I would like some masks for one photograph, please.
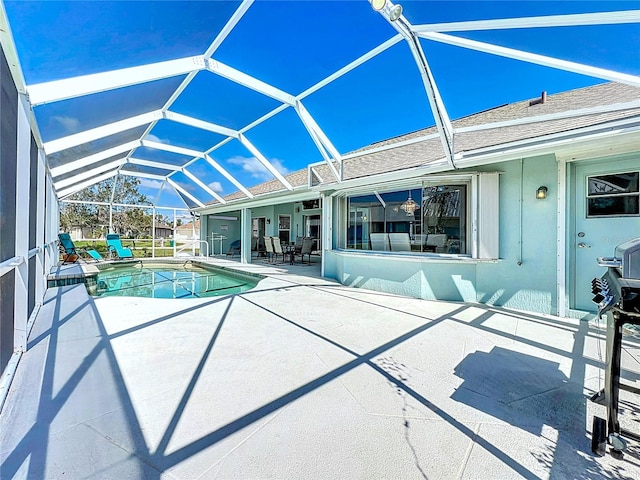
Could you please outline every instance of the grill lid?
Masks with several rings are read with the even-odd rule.
[[[619,270],[622,278],[635,279],[640,279],[640,237],[620,244],[615,248],[615,257],[598,257],[597,261],[600,266],[616,268]]]

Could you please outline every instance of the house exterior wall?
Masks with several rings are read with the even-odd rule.
[[[250,208],[251,218],[264,217],[270,222],[265,225],[265,236],[277,236],[277,218],[275,214],[274,206],[262,206],[264,207]]]
[[[477,302],[545,313],[555,313],[557,306],[556,268],[557,218],[557,164],[554,156],[548,155],[500,163],[473,169],[477,171],[501,171],[499,186],[499,247],[500,257],[497,261],[466,258],[442,258],[417,255],[395,255],[336,250],[325,251],[325,276],[335,279],[344,284],[427,299]],[[549,188],[547,199],[537,200],[534,193],[541,184]],[[346,226],[335,224],[334,229],[334,245],[340,230]]]
[[[216,218],[216,216],[209,216],[202,222],[206,229],[201,231],[206,234],[205,239],[209,245],[209,253],[214,254],[227,253],[230,243],[241,238],[240,215],[240,211],[233,211],[223,216],[237,217],[236,220]],[[218,236],[220,235],[226,237],[222,242],[222,248],[219,240],[212,241],[212,236]]]

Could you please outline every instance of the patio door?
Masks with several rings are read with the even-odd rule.
[[[309,237],[316,239],[316,245],[313,249],[318,250],[322,249],[321,242],[321,215],[304,215],[304,236]]]
[[[573,165],[575,184],[574,202],[575,208],[575,226],[571,228],[568,243],[571,263],[573,267],[570,273],[572,292],[570,296],[570,307],[581,311],[595,311],[597,306],[592,302],[591,279],[604,275],[605,269],[597,264],[596,257],[613,257],[616,245],[628,240],[640,236],[640,202],[638,157],[623,160]]]
[[[255,241],[256,243],[256,248],[258,252],[265,252],[265,241],[264,241],[266,222],[266,217],[257,217],[252,219],[252,249]]]

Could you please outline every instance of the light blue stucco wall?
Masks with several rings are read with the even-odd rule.
[[[542,156],[495,164],[474,171],[500,171],[499,214],[499,260],[454,259],[386,254],[370,254],[348,251],[325,251],[325,275],[344,284],[427,299],[479,302],[544,313],[555,313],[557,308],[556,278],[557,210],[557,163],[554,156]],[[548,186],[547,199],[536,200],[535,193],[540,185]]]
[[[241,238],[241,230],[240,225],[241,211],[233,211],[223,214],[225,216],[232,217],[236,217],[238,220],[219,219],[214,216],[207,216],[203,228],[206,228],[206,239],[209,244],[210,254],[215,250],[216,255],[220,253],[220,245],[219,241],[216,241],[214,246],[211,241],[212,234],[218,235],[222,235],[227,238],[223,240],[222,247],[222,253],[227,252],[231,243]]]

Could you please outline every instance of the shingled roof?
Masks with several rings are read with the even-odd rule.
[[[640,117],[640,108],[637,102],[640,98],[640,88],[618,83],[606,83],[598,85],[564,92],[548,96],[543,103],[527,100],[501,106],[452,121],[454,132],[454,146],[456,154],[543,137],[553,134],[568,132],[590,126],[603,125],[617,120]],[[348,180],[421,166],[443,160],[445,156],[436,126],[424,129],[375,143],[344,155],[343,166],[343,179]],[[255,186],[249,189],[256,196],[282,191],[281,183],[275,179]],[[306,187],[308,183],[308,169],[303,169],[284,176],[294,188]],[[332,183],[335,179],[325,163],[313,167],[326,184]],[[613,111],[579,114],[582,109],[609,106],[623,108]],[[229,201],[246,198],[242,192],[234,192],[224,198]],[[541,117],[539,121],[508,125],[504,124],[533,117]],[[549,119],[544,116],[558,115],[564,112],[573,112],[579,115]],[[465,131],[466,128],[483,126],[481,130]],[[208,205],[217,205],[217,201]]]

